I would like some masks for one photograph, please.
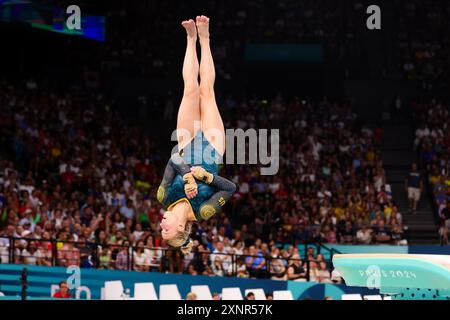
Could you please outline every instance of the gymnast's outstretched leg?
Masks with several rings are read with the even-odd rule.
[[[195,22],[192,20],[183,21],[182,26],[187,30],[187,44],[182,73],[184,82],[184,91],[182,100],[179,109],[177,123],[177,130],[178,150],[180,151],[190,143],[200,129],[201,118],[200,113],[200,92],[198,80],[199,70],[199,64],[196,51],[197,33]]]
[[[209,22],[210,18],[203,16],[196,16],[196,22],[201,50],[200,75],[200,105],[202,126],[202,130],[206,138],[219,154],[223,155],[225,151],[225,135],[223,122],[216,103],[214,90],[215,76],[215,68],[210,46]]]

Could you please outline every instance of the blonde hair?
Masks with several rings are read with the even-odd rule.
[[[173,239],[167,240],[167,242],[171,247],[180,248],[181,252],[186,255],[190,253],[193,247],[193,242],[190,238],[190,234],[192,229],[192,222],[186,222],[185,228],[184,231],[177,232],[177,233]]]
[[[197,300],[197,295],[195,293],[191,292],[189,292],[186,297],[186,300]]]

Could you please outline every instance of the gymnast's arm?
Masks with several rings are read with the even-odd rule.
[[[191,186],[194,178],[190,179],[192,175],[189,165],[187,165],[178,153],[174,153],[171,157],[168,162],[165,169],[162,181],[158,189],[157,196],[158,201],[165,206],[167,206],[170,204],[166,204],[166,191],[173,181],[176,175],[176,174],[180,174],[185,182],[186,186]]]
[[[212,181],[205,182],[217,190],[207,201],[202,204],[201,215],[204,216],[205,211],[207,216],[203,217],[207,219],[217,212],[219,212],[225,204],[232,196],[236,190],[236,185],[229,180],[220,176],[211,173],[212,177]]]
[[[208,201],[211,200],[214,202],[216,201],[221,207],[231,198],[236,191],[236,185],[232,182],[229,180],[223,177],[213,174],[213,181],[209,184],[214,187],[218,190],[215,194],[214,193]]]

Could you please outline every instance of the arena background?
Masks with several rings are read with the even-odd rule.
[[[0,36],[2,40],[0,87],[0,203],[0,290],[10,299],[23,295],[22,269],[28,269],[28,298],[50,298],[53,286],[66,279],[65,268],[75,264],[81,267],[81,284],[91,288],[93,299],[99,299],[104,281],[120,280],[132,291],[135,282],[154,282],[159,297],[159,284],[177,284],[183,300],[193,284],[209,284],[212,293],[231,286],[243,289],[264,288],[267,294],[277,290],[291,290],[295,299],[340,299],[343,293],[379,294],[345,286],[330,261],[335,253],[370,252],[422,253],[448,255],[449,195],[448,125],[449,3],[437,0],[385,1],[342,0],[298,1],[81,1],[0,1]],[[170,141],[183,88],[181,69],[185,47],[185,33],[179,22],[201,14],[211,17],[211,41],[217,74],[215,92],[226,128],[281,129],[280,170],[275,177],[260,176],[255,165],[225,165],[220,172],[238,185],[238,191],[221,215],[193,229],[198,245],[188,258],[165,248],[157,226],[162,210],[155,197],[164,166],[175,143]],[[73,35],[61,25],[66,7],[76,3],[87,22],[85,34]],[[415,162],[424,185],[416,213],[410,209],[405,183]],[[240,252],[245,260],[254,245],[258,258],[266,261],[264,271],[234,268],[239,258],[230,252]],[[376,3],[382,10],[382,30],[368,30],[366,7]],[[288,268],[297,260],[305,271],[288,278]],[[134,217],[128,222],[121,211],[129,198]],[[141,247],[148,262],[136,266]],[[121,250],[126,257],[124,265],[115,264]],[[368,238],[362,229],[364,225],[373,232]],[[225,260],[211,261],[211,255],[223,256]]]

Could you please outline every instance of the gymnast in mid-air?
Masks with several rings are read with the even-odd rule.
[[[162,237],[171,247],[180,248],[184,254],[191,252],[193,244],[190,235],[193,222],[207,220],[219,212],[235,191],[236,187],[234,183],[218,175],[218,167],[222,160],[225,150],[225,135],[223,122],[216,103],[214,90],[215,70],[213,59],[210,47],[209,18],[204,16],[197,16],[195,22],[191,20],[183,21],[182,26],[187,30],[187,46],[183,66],[184,93],[179,109],[177,123],[177,133],[178,151],[172,155],[166,167],[162,181],[157,193],[157,198],[166,210],[160,225]],[[199,65],[196,49],[197,39],[200,43],[201,49],[201,61]],[[200,75],[200,85],[197,79]]]

